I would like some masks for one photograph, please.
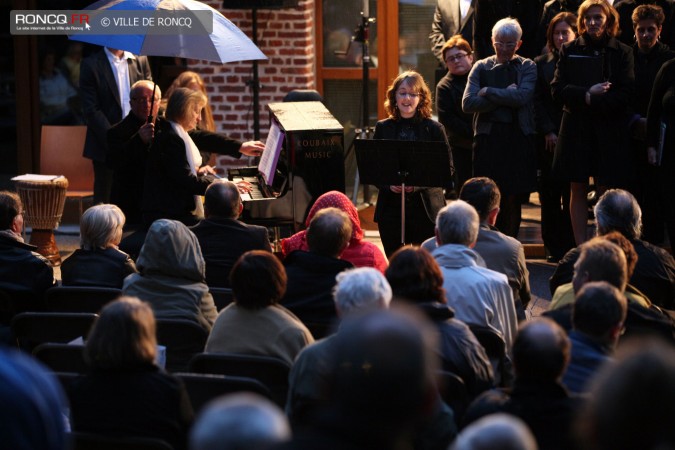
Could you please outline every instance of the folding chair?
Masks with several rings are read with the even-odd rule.
[[[11,327],[13,341],[20,349],[30,352],[41,343],[68,343],[79,337],[86,338],[98,315],[93,313],[61,313],[39,312],[27,312],[16,315],[12,320]]]
[[[205,329],[195,322],[189,320],[177,319],[156,319],[157,331],[157,338],[158,344],[166,347],[166,370],[170,372],[185,372],[192,357],[197,354],[203,352],[208,337],[208,333]]]
[[[439,379],[439,392],[444,402],[451,407],[454,413],[455,422],[459,426],[462,418],[470,402],[469,394],[464,382],[458,375],[448,371],[438,371],[437,375]]]
[[[504,339],[498,333],[491,329],[486,327],[478,326],[473,325],[469,327],[479,342],[484,348],[493,368],[497,385],[505,387],[509,385],[512,380],[511,366],[510,361],[506,354],[506,348]]]
[[[214,287],[209,287],[209,291],[213,297],[217,310],[220,311],[226,307],[234,301],[233,293],[232,289],[228,288]]]
[[[65,372],[82,374],[86,372],[88,368],[84,358],[84,345],[74,345],[54,343],[44,343],[37,346],[33,351],[33,355],[53,371],[58,372]]]
[[[258,380],[269,389],[275,402],[282,407],[285,405],[288,388],[288,378],[291,366],[280,359],[266,356],[248,355],[225,353],[202,353],[194,356],[189,365],[190,372],[212,374],[219,374],[231,376],[252,378]]]
[[[46,291],[45,298],[45,307],[47,311],[56,312],[84,312],[97,313],[108,303],[120,296],[122,293],[121,289],[102,287],[78,286],[55,286]]]

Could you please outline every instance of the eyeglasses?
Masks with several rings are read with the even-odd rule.
[[[455,63],[468,56],[468,53],[458,53],[454,55],[448,55],[445,60],[448,63]]]
[[[131,100],[134,101],[142,103],[143,102],[147,103],[151,103],[152,102],[152,98],[150,97],[132,97]],[[159,98],[155,98],[155,102],[159,102]]]
[[[517,43],[518,42],[509,42],[505,43],[496,41],[494,42],[494,46],[501,49],[501,48],[508,49],[513,49],[516,47]]]
[[[399,92],[397,92],[396,95],[403,99],[408,98],[413,100],[418,98],[421,94],[417,93]]]

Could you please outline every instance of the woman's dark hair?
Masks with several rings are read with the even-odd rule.
[[[637,7],[633,12],[631,17],[634,29],[640,21],[647,20],[653,20],[659,28],[662,26],[665,20],[665,15],[661,6],[648,4],[644,4]]]
[[[242,308],[252,310],[261,309],[278,303],[286,292],[287,276],[283,266],[276,256],[269,252],[260,250],[254,250],[245,253],[237,260],[230,274],[230,282],[236,304]]]
[[[555,49],[554,37],[553,35],[555,27],[561,22],[567,23],[575,34],[577,33],[577,17],[574,13],[568,12],[562,12],[554,16],[551,21],[547,29],[546,36],[547,47],[552,53]]]
[[[389,266],[384,273],[392,289],[393,297],[417,303],[435,301],[446,304],[445,292],[443,285],[443,275],[437,263],[428,251],[420,247],[407,246],[399,249],[390,257]]]
[[[578,15],[577,23],[578,33],[580,35],[584,34],[587,30],[584,21],[586,12],[592,7],[597,6],[601,8],[607,19],[605,31],[605,35],[608,37],[616,37],[620,34],[619,23],[619,15],[615,8],[609,4],[606,0],[585,0],[579,7],[577,15]]]
[[[91,369],[115,370],[122,369],[128,369],[151,364],[155,361],[157,348],[155,319],[152,310],[149,305],[134,297],[121,297],[103,308],[89,335],[85,349],[85,359]]]

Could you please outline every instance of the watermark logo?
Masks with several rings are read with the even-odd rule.
[[[162,34],[167,35],[172,34],[197,35],[213,33],[213,17],[211,11],[167,10],[148,11],[106,10],[74,11],[50,10],[12,10],[10,17],[10,33],[14,35],[28,34],[47,35],[67,34],[71,35],[76,34],[109,35]]]

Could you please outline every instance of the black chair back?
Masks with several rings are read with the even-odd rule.
[[[174,375],[183,381],[189,396],[193,409],[197,415],[207,403],[220,396],[237,392],[252,392],[263,396],[271,400],[272,399],[270,390],[260,382],[252,378],[236,377],[221,375],[186,373],[175,373]]]
[[[208,336],[208,332],[202,327],[194,321],[179,319],[156,319],[157,331],[157,338],[158,344],[166,347],[166,370],[170,372],[183,372],[187,371],[189,363],[193,356],[199,353],[203,352]]]
[[[216,287],[209,287],[209,291],[213,297],[214,301],[216,307],[219,312],[230,304],[234,301],[233,293],[232,289],[228,288]]]
[[[32,312],[42,311],[44,307],[43,300],[40,298],[36,298],[31,292],[12,292],[4,290],[0,290],[0,325],[4,325],[9,326],[14,316],[23,312],[34,311]]]
[[[11,323],[12,339],[16,346],[31,353],[34,348],[43,343],[68,343],[80,337],[86,338],[98,315],[93,313],[63,313],[41,312],[25,312],[14,317]]]
[[[58,312],[85,312],[98,313],[103,306],[119,297],[122,293],[121,289],[102,287],[76,286],[57,286],[49,289],[45,295],[45,307],[47,311]]]
[[[506,354],[506,348],[504,339],[496,332],[490,328],[478,326],[470,326],[471,330],[479,342],[483,346],[492,365],[495,377],[496,385],[505,387],[511,384],[513,378],[510,361]]]
[[[275,402],[282,407],[285,405],[288,388],[288,378],[291,366],[284,361],[273,357],[224,353],[202,353],[195,356],[190,362],[190,372],[198,373],[217,374],[240,377],[252,378],[258,380],[269,389]]]
[[[470,397],[464,381],[457,375],[448,371],[440,371],[437,373],[439,380],[439,392],[444,402],[451,407],[454,413],[455,423],[459,426],[466,410],[470,402]]]
[[[86,433],[70,433],[71,447],[74,450],[173,450],[173,447],[165,441],[160,439],[143,437],[113,437],[103,436]]]
[[[74,345],[55,343],[42,343],[33,350],[33,356],[34,356],[53,371],[58,372],[66,372],[82,374],[88,370],[84,357],[84,345]]]

